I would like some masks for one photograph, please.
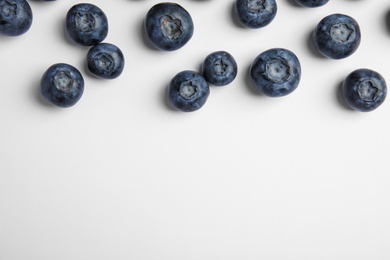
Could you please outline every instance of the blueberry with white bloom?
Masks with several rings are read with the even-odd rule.
[[[363,112],[367,112],[372,111],[378,108],[385,100],[387,93],[387,86],[385,80],[378,72],[368,69],[358,69],[349,74],[344,81],[342,85],[342,92],[344,99],[349,106],[354,110]]]
[[[75,42],[82,45],[87,46],[91,46],[97,44],[101,42],[105,39],[108,34],[108,20],[104,12],[98,7],[92,4],[87,3],[83,3],[74,5],[68,12],[66,16],[66,30],[70,38]]]
[[[63,63],[59,63],[53,65],[49,67],[43,75],[41,79],[41,93],[44,98],[45,99],[56,106],[64,108],[73,106],[78,102],[82,95],[84,90],[84,80],[80,72],[74,67],[68,64]]]
[[[100,78],[109,79],[113,79],[119,76],[122,72],[124,68],[125,61],[124,60],[124,56],[122,52],[116,45],[108,43],[99,43],[90,49],[87,54],[87,67],[90,72],[96,76]]]
[[[361,38],[361,33],[360,28],[356,20],[351,17],[347,15],[341,14],[332,14],[322,19],[316,27],[313,33],[314,44],[320,53],[329,58],[334,59],[342,59],[347,57],[354,53],[358,48],[360,44]]]
[[[33,17],[32,10],[29,4],[26,0],[0,0],[0,34],[8,36],[18,36],[23,34],[29,30],[32,24]]]
[[[275,0],[236,0],[235,5],[235,11],[238,18],[242,25],[248,28],[254,29],[261,28],[271,23],[275,17],[277,12],[277,5]]]
[[[217,51],[212,53],[207,56],[202,64],[202,73],[207,82],[212,85],[217,86],[223,86],[227,85],[232,82],[235,78],[237,74],[237,64],[235,60],[232,55],[225,51]]]
[[[171,103],[177,110],[185,112],[192,112],[197,110],[201,108],[206,102],[208,98],[210,92],[209,85],[203,76],[197,72],[193,71],[186,70],[179,73],[173,77],[169,84],[168,89],[168,97]]]
[[[278,48],[270,49],[258,55],[252,63],[250,69],[250,75],[258,90],[264,95],[272,97],[278,97],[287,95],[294,91],[298,87],[301,76],[301,68],[300,63],[296,55],[292,52],[286,49]]]
[[[188,41],[193,37],[194,27],[193,21],[188,11],[178,4],[165,2],[154,5],[147,13],[144,24],[146,33],[151,43],[158,49],[166,51],[173,51],[181,48],[188,43]]]

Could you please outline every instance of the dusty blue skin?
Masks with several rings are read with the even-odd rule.
[[[288,50],[279,48],[275,48],[266,51],[257,56],[250,67],[250,75],[259,91],[263,94],[270,97],[278,97],[287,95],[294,91],[298,87],[301,76],[301,67],[298,59],[295,54]]]
[[[192,37],[194,30],[194,25],[190,14],[181,6],[175,3],[160,3],[153,6],[146,15],[144,25],[146,33],[151,43],[158,49],[166,51],[173,51],[182,48]]]
[[[235,7],[235,11],[238,18],[242,25],[249,28],[254,29],[261,28],[269,24],[273,20],[276,15],[277,11],[277,5],[275,0],[236,0]]]
[[[84,80],[80,72],[74,67],[70,65],[62,63],[58,63],[53,65],[49,67],[43,75],[41,79],[41,93],[44,98],[51,103],[59,107],[65,108],[70,107],[77,103],[81,97],[83,93],[84,89]]]
[[[344,81],[342,87],[342,91],[344,99],[349,106],[354,110],[363,112],[367,112],[372,111],[378,108],[385,100],[387,93],[387,86],[384,78],[378,73],[369,69],[358,69],[349,74]]]
[[[207,82],[202,75],[194,71],[190,71],[186,70],[188,71],[183,71],[174,76],[170,82],[168,88],[168,98],[173,106],[180,111],[187,112],[191,112],[195,111],[199,109],[204,105],[208,98],[210,91],[209,86]]]
[[[92,4],[86,4],[78,4],[73,6],[68,12],[66,18],[66,30],[70,38],[75,42],[82,45],[87,46],[91,46],[99,43],[103,41],[106,37],[108,33],[108,20],[104,12],[98,7]]]
[[[347,57],[354,53],[358,48],[360,44],[361,38],[361,33],[360,28],[358,24],[352,17],[342,14],[332,14],[322,19],[316,27],[313,33],[314,44],[320,53],[329,58],[334,59],[342,59]]]
[[[122,72],[124,68],[125,62],[123,54],[121,50],[116,46],[112,44],[108,43],[99,43],[90,49],[87,54],[87,67],[90,72],[96,76],[100,78],[109,79],[113,79],[118,77]]]
[[[0,0],[0,34],[8,36],[18,36],[27,32],[30,28],[32,23],[33,17],[32,11],[30,5],[26,0]]]
[[[207,56],[202,64],[202,74],[208,83],[215,86],[223,86],[227,85],[232,82],[235,78],[237,74],[237,64],[235,60],[232,55],[225,51],[218,51],[212,53]]]
[[[304,7],[314,8],[315,7],[319,7],[325,5],[330,0],[295,0],[298,4]]]

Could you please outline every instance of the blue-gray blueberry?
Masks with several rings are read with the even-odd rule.
[[[304,7],[314,8],[315,7],[319,7],[325,5],[330,0],[295,0],[298,4]]]
[[[332,59],[342,59],[347,57],[354,53],[358,48],[360,44],[361,40],[361,33],[360,28],[356,20],[351,17],[347,15],[337,13],[329,15],[322,19],[316,27],[313,33],[314,44],[320,53],[325,56]]]
[[[32,10],[29,4],[26,0],[0,0],[0,34],[8,36],[18,36],[27,32],[30,28],[32,24],[33,17]]]
[[[46,70],[41,79],[41,93],[44,98],[51,103],[59,107],[65,108],[70,107],[77,103],[81,97],[83,93],[84,89],[84,80],[81,73],[74,67],[68,64],[62,63],[58,63],[51,66]]]
[[[144,23],[146,34],[153,45],[160,50],[169,51],[173,51],[181,48],[193,37],[194,27],[193,21],[188,11],[178,4],[165,2],[154,5],[147,13]]]
[[[91,46],[97,44],[101,42],[105,39],[108,34],[108,21],[107,17],[103,11],[98,7],[92,4],[87,3],[75,4],[67,13],[66,18],[66,30],[70,38],[75,42],[82,45],[87,46]]]
[[[261,28],[269,24],[275,18],[277,11],[277,5],[275,0],[236,0],[235,5],[235,11],[238,18],[242,25],[246,27],[254,29]]]
[[[185,112],[192,112],[197,110],[201,108],[206,102],[208,98],[210,92],[209,85],[203,76],[197,72],[193,71],[187,70],[180,72],[173,77],[168,86],[168,98],[171,103],[177,110]]]
[[[237,73],[237,63],[232,55],[225,51],[217,51],[212,53],[207,56],[202,64],[202,74],[208,83],[215,86],[223,86],[227,85],[233,81],[236,77]]]
[[[292,92],[298,87],[301,76],[301,65],[296,55],[292,52],[286,49],[278,48],[272,48],[258,55],[251,64],[250,71],[250,75],[256,86],[259,91],[266,96],[275,97],[284,96]]]
[[[109,79],[113,79],[119,76],[122,72],[124,68],[125,63],[124,56],[122,52],[116,45],[108,43],[100,43],[92,47],[91,47],[87,54],[87,67],[90,72],[96,76],[100,78]]]
[[[358,69],[349,74],[345,79],[342,85],[342,91],[344,99],[349,106],[354,110],[363,112],[367,112],[372,111],[379,107],[385,100],[387,93],[387,86],[385,80],[378,72],[368,69]]]

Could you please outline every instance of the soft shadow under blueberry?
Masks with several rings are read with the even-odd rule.
[[[310,53],[315,57],[319,58],[320,59],[327,59],[326,57],[321,54],[315,46],[314,42],[313,41],[313,31],[310,31],[307,36],[306,40],[306,44]]]
[[[31,94],[36,101],[41,105],[50,109],[54,109],[55,108],[51,103],[44,99],[44,97],[42,96],[40,84],[41,84],[41,79],[39,78],[37,78],[34,83],[30,89],[31,90]]]
[[[251,77],[250,72],[251,64],[249,64],[245,69],[244,77],[244,82],[245,86],[247,89],[251,94],[252,95],[263,97],[265,97],[257,88]]]
[[[385,21],[387,30],[390,35],[390,10],[388,10],[385,15]]]
[[[232,20],[235,25],[236,26],[240,28],[246,28],[246,27],[242,25],[242,24],[237,16],[236,9],[235,1],[233,1],[231,8],[231,14]]]
[[[177,112],[178,112],[177,110],[170,101],[168,97],[168,83],[161,88],[160,95],[161,104],[166,107],[168,111]]]
[[[347,111],[353,111],[348,105],[345,101],[344,96],[343,98],[342,87],[344,79],[337,85],[336,90],[336,98],[338,102],[343,109]]]

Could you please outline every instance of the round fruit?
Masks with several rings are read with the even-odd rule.
[[[148,12],[145,19],[145,27],[146,33],[152,44],[157,48],[166,51],[173,51],[182,48],[192,37],[194,31],[194,27],[192,19],[189,13],[181,6],[175,3],[160,3],[153,6]]]
[[[80,72],[74,67],[70,65],[63,63],[59,63],[53,65],[49,67],[43,75],[41,79],[41,93],[44,98],[51,103],[59,107],[70,107],[77,103],[81,97],[83,93],[84,89],[84,80]]]
[[[349,74],[344,81],[342,87],[342,91],[344,98],[346,102],[352,109],[363,112],[368,112],[374,110],[380,106],[384,101],[386,97],[387,93],[387,86],[385,80],[379,73],[369,69],[358,69]]]

